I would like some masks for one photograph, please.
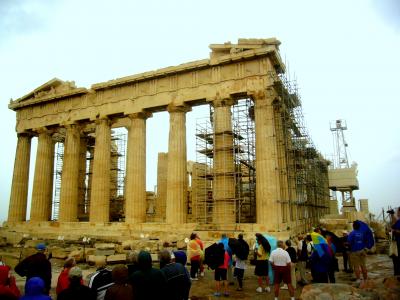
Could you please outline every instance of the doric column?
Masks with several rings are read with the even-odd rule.
[[[52,132],[44,128],[38,130],[38,142],[36,159],[34,177],[32,196],[30,219],[32,221],[49,221],[51,217],[52,194],[53,188],[54,166],[54,142],[52,138]]]
[[[273,105],[274,111],[274,122],[276,139],[278,168],[279,177],[280,185],[279,183],[280,191],[280,204],[282,212],[282,222],[289,225],[291,221],[294,221],[294,210],[292,209],[291,202],[292,199],[289,198],[289,186],[287,164],[287,157],[286,153],[287,149],[286,143],[287,137],[286,138],[287,133],[285,127],[286,126],[284,118],[285,111],[284,110],[285,108],[278,104]]]
[[[127,176],[126,185],[125,219],[126,223],[136,224],[145,222],[146,218],[146,119],[151,115],[144,113],[137,113],[129,116],[130,120],[130,125],[128,135],[126,175]]]
[[[166,199],[167,191],[168,157],[168,153],[161,152],[158,153],[157,168],[157,194],[155,210],[155,220],[158,222],[165,222],[166,212]]]
[[[214,200],[213,221],[215,223],[220,223],[231,224],[236,223],[235,177],[234,152],[232,122],[232,115],[231,108],[235,101],[228,99],[224,100],[217,100],[213,102],[214,110],[214,149],[213,172],[214,176],[213,187],[213,196]]]
[[[14,170],[11,191],[8,216],[8,221],[11,222],[26,221],[27,199],[28,192],[29,170],[30,161],[31,141],[31,135],[24,133],[19,133],[18,138],[14,166]]]
[[[110,164],[111,156],[110,158],[111,142],[111,131],[110,120],[106,118],[96,120],[96,131],[94,155],[92,180],[90,206],[90,222],[109,222],[110,198]]]
[[[268,231],[279,230],[279,225],[282,221],[282,213],[279,202],[279,174],[277,158],[276,136],[274,122],[273,91],[267,90],[267,93],[260,93],[254,97],[255,105],[256,156],[256,197],[257,223],[266,226]]]
[[[78,203],[78,194],[80,151],[80,130],[79,126],[74,124],[66,126],[66,134],[64,150],[64,155],[61,182],[61,193],[60,200],[59,219],[60,222],[72,222],[77,221]]]
[[[85,209],[86,183],[87,155],[87,136],[84,136],[80,138],[80,142],[79,165],[79,169],[78,192],[78,219],[80,219],[84,217],[85,213]]]
[[[168,109],[170,117],[169,139],[168,154],[167,196],[166,203],[166,223],[171,224],[182,224],[186,222],[186,211],[187,189],[187,156],[186,133],[186,113],[191,109],[186,106],[170,106]]]

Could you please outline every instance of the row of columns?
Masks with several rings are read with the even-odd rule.
[[[279,189],[279,177],[277,165],[272,101],[263,93],[254,97],[255,105],[256,140],[256,158],[257,181],[256,190],[257,212],[257,223],[272,224],[280,220],[274,208],[277,204]],[[220,150],[215,152],[214,160],[215,178],[213,185],[215,202],[214,219],[220,223],[235,223],[235,207],[233,199],[235,195],[232,124],[231,107],[235,101],[227,99],[213,102],[214,111],[215,149]],[[168,110],[170,118],[168,153],[168,165],[166,211],[166,224],[176,224],[186,223],[187,175],[186,114],[191,108],[187,106],[169,106]],[[145,223],[146,211],[146,119],[151,115],[145,112],[129,115],[130,122],[128,137],[126,180],[126,203],[125,218],[127,223]],[[106,118],[96,120],[96,135],[94,152],[89,222],[109,222],[111,133],[111,121]],[[66,125],[66,132],[60,203],[59,222],[73,222],[78,220],[78,199],[82,154],[81,129],[78,124]],[[52,185],[54,162],[54,144],[50,131],[43,129],[38,132],[38,145],[34,177],[31,211],[30,217],[31,221],[49,221],[51,216]],[[18,138],[8,218],[9,222],[25,221],[28,190],[31,135],[20,133]],[[225,217],[222,221],[220,215]]]

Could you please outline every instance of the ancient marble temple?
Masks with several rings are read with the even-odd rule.
[[[210,45],[210,58],[94,84],[89,88],[78,87],[72,82],[53,79],[20,98],[10,102],[9,106],[16,114],[16,130],[18,139],[16,151],[7,226],[14,228],[28,225],[45,228],[50,223],[52,204],[55,135],[60,134],[65,135],[59,213],[59,219],[50,226],[61,228],[72,228],[85,230],[110,226],[110,176],[111,132],[113,128],[124,127],[128,129],[125,189],[125,220],[118,225],[121,230],[159,226],[168,230],[192,227],[197,224],[188,224],[186,206],[187,176],[186,115],[194,105],[210,105],[214,108],[215,145],[229,146],[232,140],[218,138],[218,133],[232,133],[231,107],[238,98],[249,97],[254,101],[256,172],[256,222],[250,226],[270,231],[286,230],[294,221],[288,218],[290,207],[288,203],[297,199],[288,199],[290,191],[282,192],[290,178],[282,179],[278,158],[276,110],[285,106],[277,90],[278,75],[286,72],[279,53],[279,41],[274,38],[266,39],[239,39],[237,44],[227,43]],[[169,115],[169,135],[167,169],[167,188],[165,208],[165,224],[146,224],[146,148],[150,146],[146,142],[146,121],[154,112],[167,111]],[[234,181],[226,178],[215,178],[213,183],[215,224],[235,226],[235,211],[228,200],[235,191]],[[79,189],[82,184],[81,170],[86,167],[85,155],[89,140],[94,138],[89,215],[88,222],[78,222]],[[232,155],[224,153],[214,153],[214,168],[220,168],[225,174],[230,172]],[[32,154],[36,156],[30,211],[27,211],[29,167]],[[38,138],[37,153],[31,153],[31,138]],[[326,211],[326,206],[320,206],[321,213]]]

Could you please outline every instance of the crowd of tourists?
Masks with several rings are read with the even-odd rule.
[[[85,278],[73,258],[67,259],[58,278],[56,290],[57,298],[61,300],[144,299],[189,299],[190,290],[197,280],[204,280],[205,267],[213,272],[215,284],[214,297],[229,297],[232,286],[236,284],[236,291],[240,293],[245,288],[243,283],[244,275],[250,264],[255,266],[254,271],[258,285],[254,293],[270,293],[272,283],[274,296],[277,300],[281,289],[287,289],[292,300],[298,284],[303,285],[311,283],[335,283],[335,274],[339,269],[336,253],[341,252],[343,256],[343,272],[354,272],[357,283],[367,279],[366,252],[373,244],[373,238],[367,225],[360,221],[354,221],[352,232],[343,231],[341,237],[318,227],[308,234],[298,236],[296,240],[280,241],[272,236],[256,233],[254,246],[251,250],[241,233],[235,238],[229,238],[224,234],[219,241],[206,248],[198,234],[192,233],[187,243],[187,250],[170,251],[165,249],[158,254],[159,263],[155,264],[150,253],[146,251],[132,252],[127,256],[127,264],[115,265],[111,270],[103,263],[97,263],[97,271]],[[15,268],[15,273],[26,277],[25,289],[22,297],[9,267],[5,265],[0,265],[0,299],[46,300],[50,299],[51,279],[51,264],[45,253],[47,245],[39,243],[36,247],[37,253],[22,260]],[[395,221],[393,227],[396,240],[400,242],[400,221]],[[307,269],[311,273],[311,277],[306,275]],[[400,220],[400,210],[397,210],[398,216]]]

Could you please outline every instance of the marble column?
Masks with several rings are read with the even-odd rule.
[[[109,222],[110,200],[110,172],[111,158],[110,154],[111,148],[111,128],[110,120],[106,118],[96,120],[96,131],[92,180],[90,206],[90,216],[89,218],[90,222]]]
[[[14,170],[12,182],[11,192],[8,215],[8,221],[11,222],[26,221],[27,199],[28,192],[29,170],[30,161],[31,143],[31,135],[24,133],[19,133],[18,138],[14,166]]]
[[[146,222],[146,142],[146,119],[151,115],[144,113],[137,113],[129,116],[130,120],[130,126],[128,130],[127,163],[126,168],[126,186],[125,219],[125,223],[136,224]]]
[[[86,181],[87,153],[87,137],[85,136],[80,138],[80,142],[79,165],[79,169],[78,192],[78,219],[82,219],[84,216],[86,211],[85,208],[86,185]]]
[[[268,89],[265,94],[263,93],[254,96],[255,108],[256,159],[256,195],[257,223],[265,225],[267,231],[274,231],[282,229],[280,225],[282,221],[282,213],[280,205],[278,201],[280,188],[279,175],[277,156],[276,135],[274,123],[273,93]]]
[[[168,110],[170,118],[168,157],[167,193],[166,204],[166,224],[182,224],[186,222],[186,209],[188,181],[187,176],[187,156],[186,133],[186,114],[190,109],[186,106],[169,106]]]
[[[44,128],[39,130],[37,151],[35,167],[32,197],[30,219],[32,221],[49,221],[51,217],[52,196],[53,188],[54,166],[54,146],[55,144],[52,138],[52,132]]]
[[[283,117],[284,112],[282,107],[277,103],[274,107],[274,121],[276,137],[277,151],[277,156],[279,173],[280,189],[280,204],[282,211],[282,222],[287,224],[289,227],[290,222],[294,221],[294,217],[289,196],[289,187],[287,167],[286,144],[286,132]]]
[[[213,222],[216,223],[232,224],[236,223],[235,175],[234,153],[231,106],[235,103],[230,99],[226,99],[224,100],[218,100],[213,102],[214,110],[214,149],[213,172],[214,176],[213,185],[213,197],[214,201],[213,218]]]
[[[160,152],[158,153],[157,168],[157,193],[155,209],[155,218],[156,222],[165,222],[166,208],[167,183],[168,165],[168,153]]]
[[[72,124],[66,126],[66,134],[64,150],[64,155],[61,182],[61,193],[60,200],[59,219],[60,222],[74,222],[78,220],[78,209],[79,177],[80,155],[80,129],[78,125]]]

